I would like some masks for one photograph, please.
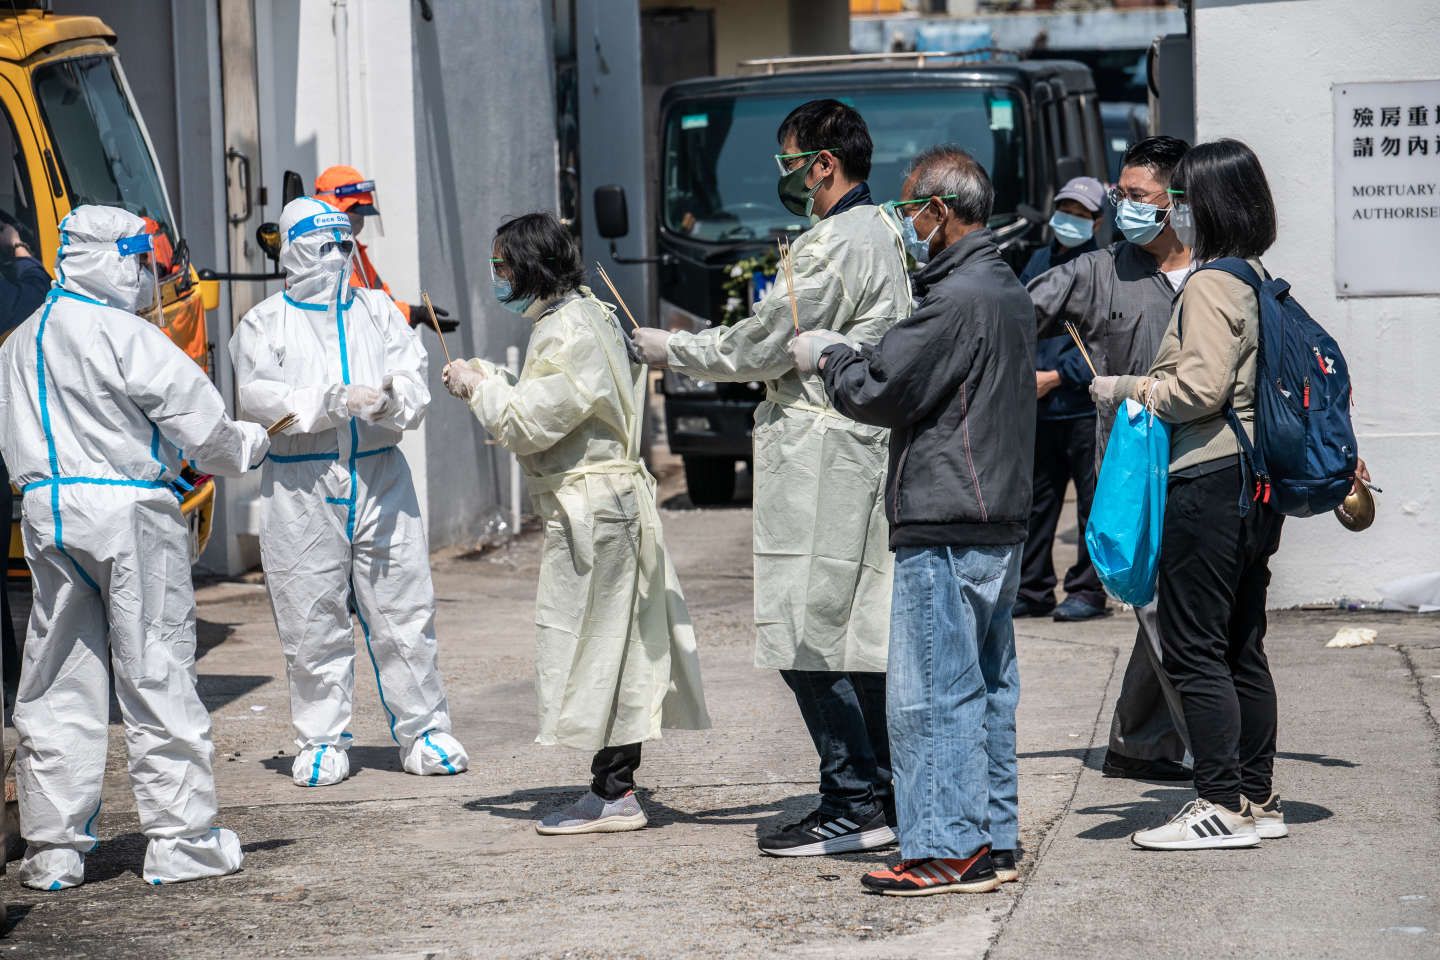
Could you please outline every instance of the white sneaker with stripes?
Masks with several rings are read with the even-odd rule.
[[[761,852],[768,855],[792,857],[817,856],[871,850],[893,845],[896,841],[895,833],[886,822],[883,812],[878,812],[863,823],[847,817],[832,817],[817,810],[798,822],[781,827],[778,831],[761,838],[758,845]]]
[[[1160,827],[1139,831],[1132,835],[1132,842],[1139,847],[1152,850],[1188,850],[1253,847],[1261,842],[1254,818],[1243,812],[1233,812],[1203,799],[1197,798],[1184,806],[1170,821]]]

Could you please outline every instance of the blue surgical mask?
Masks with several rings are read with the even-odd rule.
[[[510,280],[497,275],[492,280],[492,289],[497,300],[508,310],[517,314],[524,314],[534,301],[533,297],[521,299],[512,299],[512,286]]]
[[[1125,198],[1118,203],[1115,218],[1115,223],[1127,240],[1132,243],[1142,245],[1156,238],[1164,228],[1169,213],[1168,209],[1163,210],[1155,204],[1140,202]]]
[[[1056,210],[1049,222],[1054,238],[1063,246],[1069,248],[1077,247],[1092,238],[1094,229],[1094,221],[1088,218]]]
[[[939,228],[939,224],[923,239],[918,237],[914,223],[914,218],[901,216],[901,230],[906,250],[913,257],[917,264],[924,265],[931,259],[930,244]]]

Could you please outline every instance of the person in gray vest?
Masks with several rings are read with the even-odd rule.
[[[1191,269],[1191,250],[1181,243],[1169,221],[1172,198],[1168,191],[1171,173],[1189,148],[1187,142],[1159,135],[1138,142],[1124,154],[1118,186],[1111,191],[1116,225],[1126,239],[1076,258],[1037,277],[1027,287],[1036,309],[1039,337],[1063,335],[1067,320],[1076,327],[1100,375],[1143,374],[1151,367],[1170,317],[1172,300]],[[1178,695],[1162,671],[1155,603],[1136,610],[1139,628],[1117,702],[1103,771],[1106,776],[1150,780],[1189,780],[1188,740]],[[1114,408],[1097,410],[1096,462],[1098,471],[1113,422]]]

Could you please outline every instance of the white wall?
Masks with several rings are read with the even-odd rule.
[[[1348,532],[1330,517],[1288,521],[1269,596],[1274,607],[1339,598],[1376,598],[1380,584],[1408,574],[1440,570],[1440,297],[1340,298],[1335,297],[1332,83],[1440,78],[1440,3],[1430,0],[1197,0],[1194,30],[1198,140],[1232,136],[1250,144],[1264,164],[1280,214],[1279,240],[1264,262],[1273,273],[1289,279],[1298,300],[1338,339],[1350,365],[1355,395],[1354,419],[1362,453],[1384,493],[1373,528],[1361,535]],[[1432,251],[1439,271],[1440,251]]]

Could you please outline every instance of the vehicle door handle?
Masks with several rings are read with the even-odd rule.
[[[227,172],[227,189],[237,185],[243,202],[243,213],[233,213],[234,203],[230,204],[233,211],[227,214],[227,219],[230,224],[235,225],[242,223],[251,218],[253,211],[251,192],[250,162],[248,156],[232,147],[226,150]],[[235,166],[236,171],[235,182],[231,179],[229,167]]]

